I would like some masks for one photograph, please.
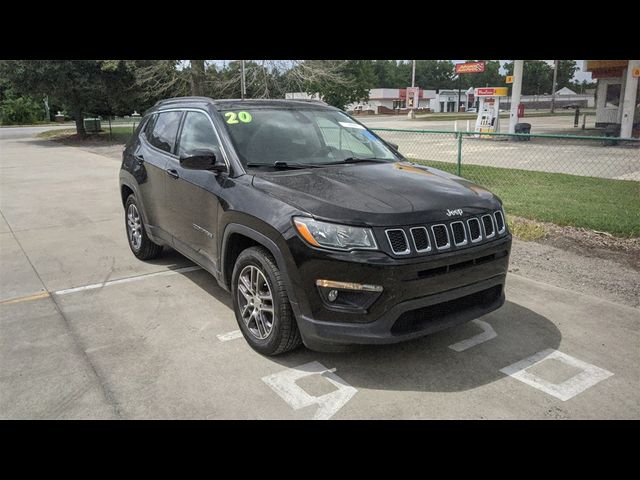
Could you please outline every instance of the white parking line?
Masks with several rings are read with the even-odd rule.
[[[518,380],[564,401],[566,401],[579,394],[603,380],[613,375],[613,373],[570,356],[554,349],[547,349],[501,369],[500,371]],[[583,371],[559,384],[552,383],[543,379],[536,375],[525,371],[529,368],[547,359],[555,359]]]
[[[243,336],[241,331],[239,330],[235,330],[224,334],[218,334],[217,337],[219,341],[224,342],[240,338]]]
[[[198,266],[189,266],[191,267],[186,267],[158,272],[119,279],[100,283],[77,287],[55,291],[53,293],[57,295],[63,295],[86,290],[97,289],[107,286],[131,282],[141,280],[152,277],[161,276],[166,276],[181,273],[185,273],[202,269]]]
[[[337,375],[316,361],[314,361],[297,367],[285,370],[269,376],[263,377],[262,380],[295,410],[316,404],[318,408],[314,415],[314,420],[326,420],[332,417],[357,393],[357,389],[350,385]],[[300,379],[312,375],[321,375],[338,389],[322,396],[312,396],[295,383]]]
[[[451,349],[458,352],[461,352],[479,344],[483,343],[498,336],[495,331],[488,323],[478,319],[472,321],[481,328],[483,332],[472,337],[461,341],[451,345],[448,347]]]

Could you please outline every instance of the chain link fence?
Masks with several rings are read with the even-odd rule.
[[[431,166],[462,177],[487,188],[501,197],[508,213],[538,220],[599,230],[622,236],[640,236],[640,140],[590,136],[514,134],[385,129],[374,129],[382,138],[398,145],[401,153],[415,162]]]

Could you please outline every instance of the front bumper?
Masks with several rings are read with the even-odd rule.
[[[321,349],[325,346],[340,346],[354,344],[373,344],[394,343],[426,335],[477,318],[502,306],[505,300],[504,288],[511,245],[510,234],[497,240],[475,247],[425,258],[398,260],[379,252],[353,252],[349,253],[314,251],[310,254],[309,248],[296,238],[290,238],[289,245],[299,278],[294,284],[298,325],[304,342],[310,348]],[[382,285],[384,290],[378,299],[367,309],[356,313],[333,308],[324,301],[315,284],[318,279]]]

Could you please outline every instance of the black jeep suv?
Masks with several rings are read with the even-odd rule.
[[[142,260],[155,258],[167,244],[209,271],[232,296],[237,321],[246,340],[259,353],[274,355],[293,349],[301,343],[318,350],[338,350],[353,344],[389,343],[414,338],[479,317],[504,304],[504,288],[511,242],[500,200],[486,189],[446,172],[412,163],[399,154],[398,149],[340,110],[320,102],[273,100],[214,100],[197,96],[162,100],[147,112],[125,150],[119,179],[129,245],[135,256]]]

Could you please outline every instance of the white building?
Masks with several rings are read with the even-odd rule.
[[[376,88],[369,91],[369,100],[365,102],[355,102],[346,106],[346,111],[352,111],[357,113],[364,112],[375,114],[394,113],[407,109],[406,104],[406,88]],[[416,110],[431,108],[430,102],[436,95],[435,90],[426,90],[420,89]]]
[[[640,136],[640,83],[637,79],[640,75],[640,60],[586,60],[583,70],[591,72],[593,78],[598,80],[596,96],[596,127],[620,126],[620,136],[627,138],[634,136]]]

